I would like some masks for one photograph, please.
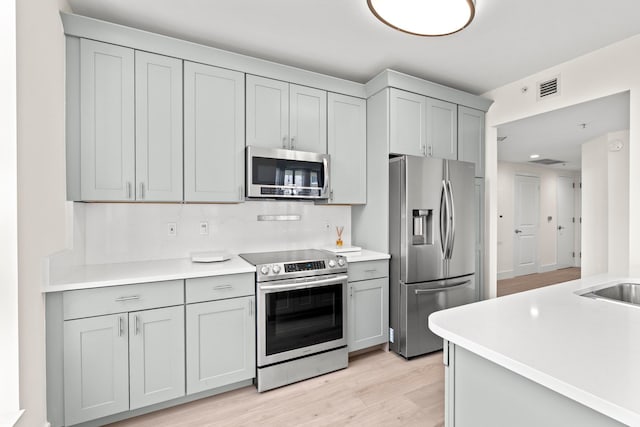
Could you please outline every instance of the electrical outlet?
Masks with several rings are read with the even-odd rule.
[[[167,224],[167,235],[172,237],[177,236],[177,224],[172,222]]]
[[[209,226],[208,222],[200,222],[199,228],[200,232],[200,235],[208,235],[209,233]]]

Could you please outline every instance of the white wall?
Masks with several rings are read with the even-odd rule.
[[[0,340],[2,347],[0,354],[0,426],[6,417],[19,410],[18,341],[18,269],[17,246],[17,174],[16,143],[16,48],[15,1],[0,2],[0,67],[0,108],[0,192],[2,199],[0,206]]]
[[[536,176],[540,178],[540,206],[537,255],[539,271],[549,271],[555,269],[557,262],[557,184],[559,176],[570,176],[574,178],[574,182],[579,182],[579,174],[571,172],[520,163],[498,162],[498,190],[497,251],[497,271],[498,279],[513,277],[514,271],[514,219],[515,215],[514,206],[515,191],[514,186],[515,176],[519,174],[524,175]],[[550,215],[552,220],[548,221]]]
[[[498,213],[497,182],[497,126],[513,121],[606,96],[630,90],[629,181],[628,197],[629,205],[627,218],[621,218],[622,222],[630,218],[640,218],[640,56],[636,54],[640,49],[640,35],[622,41],[488,92],[483,95],[495,101],[487,114],[486,151],[486,178],[488,219],[485,250],[488,252],[487,281],[490,296],[495,296],[497,269],[497,217]],[[629,248],[628,257],[629,273],[633,275],[640,274],[640,221],[628,221],[629,232],[619,244]],[[560,95],[540,101],[536,100],[536,84],[545,79],[560,74]],[[583,240],[589,231],[583,226]],[[524,86],[531,90],[522,92]]]
[[[54,276],[64,269],[66,263],[102,264],[188,257],[191,252],[202,251],[225,251],[233,253],[328,247],[335,245],[336,235],[335,226],[344,226],[343,239],[345,245],[351,245],[351,208],[347,206],[337,206],[315,205],[311,202],[251,201],[238,204],[177,204],[73,203],[74,227],[73,232],[74,254],[64,253],[52,257],[52,272]],[[257,221],[257,215],[269,215],[286,214],[300,214],[300,221]],[[177,223],[177,236],[168,236],[167,223]],[[209,235],[201,235],[199,228],[201,221],[209,224]]]
[[[21,0],[16,2],[17,10],[17,70],[18,194],[18,256],[19,300],[20,406],[26,410],[18,425],[26,427],[36,427],[46,425],[46,405],[44,300],[41,291],[43,284],[43,260],[47,255],[64,247],[65,241],[65,161],[64,136],[64,39],[59,10],[67,7],[65,0]]]

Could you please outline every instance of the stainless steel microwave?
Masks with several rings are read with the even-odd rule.
[[[326,154],[315,153],[275,148],[269,148],[253,146],[246,146],[246,194],[248,198],[276,198],[299,199],[327,199],[329,195],[329,178],[330,156]]]

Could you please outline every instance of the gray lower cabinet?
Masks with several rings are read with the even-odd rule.
[[[187,393],[191,394],[249,379],[255,378],[255,296],[244,297],[197,303],[187,305],[186,312],[187,335],[186,340],[187,368]]]
[[[129,382],[128,373],[129,369],[128,338],[128,316],[124,313],[72,320],[64,322],[64,402],[65,424],[71,425],[128,410],[129,406]]]
[[[184,334],[184,305],[165,308],[64,321],[64,364],[65,424],[70,425],[157,403],[185,395]]]
[[[185,333],[184,324],[184,305],[129,313],[129,364],[130,410],[179,397],[185,395],[185,362],[184,339]]]
[[[388,260],[350,263],[348,272],[349,278],[349,290],[348,347],[350,352],[385,343],[388,341],[389,322],[388,317],[389,295]]]

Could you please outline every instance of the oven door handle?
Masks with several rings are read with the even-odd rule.
[[[346,275],[339,275],[331,278],[301,282],[297,281],[288,281],[285,283],[273,285],[260,285],[260,291],[277,291],[288,290],[305,289],[318,286],[325,285],[335,284],[346,281],[349,277]]]

